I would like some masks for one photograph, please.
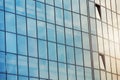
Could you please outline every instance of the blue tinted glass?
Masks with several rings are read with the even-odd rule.
[[[75,71],[75,66],[71,65],[68,65],[68,79],[71,80],[76,80]]]
[[[75,12],[79,13],[79,0],[72,0],[72,10]]]
[[[48,79],[48,61],[44,60],[41,60],[40,58],[39,63],[39,69],[40,67],[39,71],[40,69],[39,73],[40,71],[40,76],[41,78],[45,78]]]
[[[64,4],[64,9],[66,9],[71,10],[71,0],[63,0]]]
[[[85,79],[88,80],[92,80],[92,73],[90,68],[85,68]]]
[[[28,66],[26,65],[28,65],[27,61],[27,57],[22,56],[18,56],[18,71],[20,75],[26,75],[27,77],[28,73]]]
[[[54,23],[54,7],[46,5],[46,11],[47,21],[53,23]]]
[[[89,35],[86,33],[82,33],[83,44],[83,48],[88,49],[90,48],[89,41]]]
[[[58,8],[55,8],[56,12],[55,11],[56,15],[56,24],[63,25],[63,10]]]
[[[73,13],[73,28],[77,30],[81,30],[80,23],[80,15],[75,13]]]
[[[20,34],[26,35],[26,21],[25,17],[19,16],[17,16],[17,33]]]
[[[84,66],[91,67],[91,60],[90,51],[85,51],[84,49]]]
[[[16,52],[16,35],[11,33],[6,33],[6,48],[7,52],[17,53]]]
[[[67,62],[72,64],[76,63],[74,61],[74,51],[73,47],[68,47],[67,45]]]
[[[42,22],[38,21],[37,24],[38,36],[38,38],[46,40],[46,27],[45,22]]]
[[[5,36],[4,32],[0,31],[0,43],[1,47],[0,45],[0,51],[5,51]]]
[[[80,0],[80,9],[81,13],[87,15],[87,5],[86,0]]]
[[[81,21],[82,27],[82,31],[88,32],[88,21],[86,16],[81,16]]]
[[[17,76],[15,75],[7,75],[7,80],[17,80]]]
[[[39,57],[42,58],[47,59],[47,45],[46,41],[39,40],[39,44],[38,42],[39,46],[38,44],[39,48]]]
[[[34,58],[29,58],[29,75],[34,77],[38,77],[38,60]]]
[[[54,43],[48,42],[48,49],[49,59],[52,60],[57,60],[56,49],[56,44]]]
[[[66,68],[66,64],[59,63],[59,80],[67,80],[67,75]]]
[[[66,27],[72,28],[72,19],[71,12],[67,11],[64,10],[64,12],[65,24]],[[63,0],[65,1],[67,0]]]
[[[5,18],[6,22],[6,31],[15,32],[15,15],[10,13],[6,13],[5,16],[6,20]],[[11,21],[11,19],[12,19],[12,20]]]
[[[0,52],[0,72],[5,72],[5,53]],[[0,77],[0,79],[1,79],[1,78]]]
[[[78,65],[76,69],[77,73],[77,80],[84,80],[84,68],[82,67],[78,67]]]
[[[60,7],[62,7],[62,0],[55,0],[55,6]]]
[[[0,3],[0,9],[3,9],[3,0],[1,0]]]
[[[28,38],[28,46],[29,56],[32,56],[37,57],[37,40],[36,39]]]
[[[72,29],[66,29],[68,28],[65,29],[66,35],[66,44],[69,45],[73,46],[73,34]]]
[[[64,28],[62,27],[56,26],[57,30],[56,28],[57,32],[56,30],[57,34],[57,42],[59,43],[63,43],[64,45],[65,41],[64,30]]]
[[[16,0],[16,10],[17,14],[25,15],[25,0]]]
[[[12,12],[15,12],[15,2],[14,1],[16,0],[5,0],[5,10]]]
[[[76,65],[83,65],[83,54],[81,49],[75,48],[75,53],[76,61]]]
[[[80,47],[81,49],[82,45],[81,34],[82,33],[78,31],[74,31],[74,39],[75,45],[76,47]]]
[[[35,1],[33,0],[26,0],[26,3],[27,7],[26,5],[27,9],[27,16],[30,17],[35,18]]]
[[[36,1],[44,2],[44,0],[38,0]]]
[[[0,74],[0,80],[6,80],[6,75],[4,74]]]
[[[2,11],[0,11],[0,30],[4,30],[4,12]]]
[[[57,63],[55,62],[49,62],[49,67],[50,75],[50,79],[54,80],[58,80],[57,71]]]
[[[36,78],[29,78],[29,80],[39,80]]]
[[[45,5],[39,2],[37,2],[37,19],[45,21]]]
[[[49,24],[47,24],[47,30],[48,36],[48,40],[52,41],[56,41],[55,34],[55,25]]]
[[[27,21],[27,26],[28,36],[35,37],[36,37],[36,24],[35,20],[31,19],[28,18]]]
[[[19,78],[17,79],[22,80],[28,80],[28,78],[27,77],[19,76]]]
[[[17,36],[17,38],[18,42],[17,40],[18,46],[18,54],[27,55],[27,42],[26,37],[22,36]]]
[[[17,64],[16,60],[17,62],[16,55],[11,54],[7,53],[6,58],[6,62],[7,72],[10,73],[16,74],[17,72]],[[10,78],[10,80],[11,80],[11,79]],[[14,79],[13,78],[13,80],[14,80]]]
[[[54,4],[53,0],[46,0],[46,3],[49,4],[53,5]]]
[[[57,47],[58,51],[58,61],[62,62],[66,62],[66,56],[65,49],[65,45],[59,45],[59,43]]]

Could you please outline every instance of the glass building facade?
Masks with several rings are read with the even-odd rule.
[[[0,0],[0,80],[120,80],[120,0]]]

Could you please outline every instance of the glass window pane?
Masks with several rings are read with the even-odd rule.
[[[81,34],[81,32],[77,31],[76,31],[74,29],[74,39],[75,47],[80,47],[81,49],[82,45]]]
[[[34,58],[29,58],[29,75],[34,77],[38,77],[38,60]]]
[[[72,10],[75,12],[79,13],[79,0],[72,0]]]
[[[0,72],[5,72],[6,71],[5,64],[5,53],[1,52],[0,53],[0,66],[1,64],[0,68]],[[1,80],[1,76],[0,78]]]
[[[94,3],[93,2],[89,2],[89,7],[90,17],[95,17],[95,10]]]
[[[35,1],[31,0],[26,0],[26,3],[27,7],[26,5],[27,11],[27,16],[30,17],[35,18]]]
[[[15,12],[15,0],[10,1],[12,0],[5,0],[5,10],[12,12]]]
[[[100,74],[99,70],[94,70],[94,74],[96,74],[94,76],[95,80],[100,80]]]
[[[62,7],[62,2],[63,4],[62,0],[55,0],[55,6],[63,8]]]
[[[77,80],[84,80],[84,68],[82,67],[77,66],[76,68],[77,74]]]
[[[11,13],[7,13],[7,11],[5,15],[6,25],[6,31],[15,32],[15,15]],[[12,20],[11,21],[11,19],[12,19]]]
[[[67,80],[67,75],[66,68],[66,64],[59,63],[59,80]]]
[[[92,35],[91,38],[92,36],[92,50],[94,51],[98,51],[97,38],[97,37]]]
[[[39,48],[39,57],[42,58],[47,59],[47,45],[46,41],[39,40],[38,44]]]
[[[0,3],[0,9],[3,9],[3,1],[5,0],[1,0]]]
[[[2,11],[0,11],[0,30],[4,30],[4,12]]]
[[[57,34],[57,42],[59,43],[63,43],[64,45],[65,41],[64,30],[64,28],[63,27],[57,26],[56,25],[57,30],[56,28],[57,32],[56,30]]]
[[[88,32],[88,21],[86,16],[81,16],[81,19],[82,31]]]
[[[48,49],[49,59],[52,60],[57,60],[56,48],[56,44],[54,43],[48,42]]]
[[[71,80],[76,80],[75,71],[75,66],[71,65],[68,65],[68,79]]]
[[[58,44],[57,48],[58,54],[58,61],[62,62],[66,62],[66,55],[65,50],[65,46],[63,45]]]
[[[54,23],[54,7],[46,5],[46,13],[47,21],[53,23]]]
[[[75,48],[75,55],[76,61],[76,65],[83,65],[83,54],[81,49],[77,48]]]
[[[37,5],[36,9],[37,7],[37,19],[45,21],[45,5],[39,2],[37,2],[36,7]]]
[[[56,24],[63,25],[63,10],[58,8],[55,8],[56,12],[55,11],[56,15]],[[55,1],[56,1],[57,0],[55,0]]]
[[[19,76],[19,78],[17,79],[22,80],[28,80],[28,77]]]
[[[0,79],[2,80],[6,80],[6,74],[0,74]]]
[[[28,38],[28,48],[29,56],[37,57],[37,40],[36,39]]]
[[[40,76],[41,78],[45,78],[48,79],[48,62],[49,61],[45,60],[40,59],[39,62],[39,69],[40,67],[39,71],[40,69],[39,73],[40,71]]]
[[[66,44],[69,45],[73,46],[73,34],[72,29],[69,29],[65,28],[66,38]]]
[[[19,36],[18,34],[17,38],[18,42],[17,40],[18,48],[18,54],[27,55],[27,42],[26,37],[22,36]]]
[[[50,79],[54,80],[58,80],[57,71],[57,63],[55,62],[49,62],[49,67],[50,75]]]
[[[7,80],[17,80],[17,76],[15,75],[7,75]]]
[[[46,0],[46,3],[52,5],[54,4],[53,0]]]
[[[84,66],[91,67],[91,60],[90,51],[88,51],[84,50]]]
[[[20,34],[26,35],[26,21],[25,17],[19,16],[17,16],[17,33]]]
[[[91,32],[92,34],[96,34],[96,26],[95,19],[91,18],[90,20]]]
[[[71,10],[71,0],[63,0],[64,5],[64,9]]]
[[[17,14],[25,15],[25,0],[16,0],[16,10]]]
[[[98,42],[99,52],[102,53],[103,53],[103,39],[100,37],[98,37]]]
[[[28,17],[27,22],[27,26],[28,36],[35,37],[36,37],[36,21],[32,19],[29,19]]]
[[[99,68],[99,60],[98,53],[94,52],[93,53],[93,58],[94,68],[100,69]]]
[[[0,51],[5,51],[5,33],[1,31],[0,32]]]
[[[65,23],[65,27],[73,28],[72,27],[72,17],[71,12],[64,10],[64,15]],[[63,0],[65,1],[67,0]]]
[[[38,34],[38,38],[46,40],[46,27],[45,22],[42,22],[38,21],[37,24],[37,28],[38,32],[37,30]]]
[[[28,64],[27,57],[22,56],[18,56],[18,69],[19,75],[26,75],[27,77],[28,73],[28,65],[27,67]]]
[[[17,74],[17,61],[16,63],[17,60],[16,55],[11,54],[7,53],[6,58],[6,62],[7,72],[10,73]],[[10,80],[11,80],[11,79],[10,78]],[[13,78],[13,80],[14,80],[14,79]]]
[[[55,37],[56,37],[55,29],[55,25],[51,24],[47,24],[47,28],[48,38],[49,41],[54,41],[55,43],[56,39]]]
[[[68,47],[67,45],[67,62],[72,64],[76,63],[74,61],[74,51],[73,47]]]
[[[83,14],[87,15],[87,5],[86,0],[80,0],[80,8],[81,14]]]
[[[104,71],[101,71],[101,80],[106,80],[106,75]]]
[[[90,68],[85,68],[85,79],[88,80],[92,80],[92,72]],[[103,79],[102,78],[102,80],[103,80]]]
[[[9,52],[16,53],[16,34],[8,33],[6,33],[6,51]]]
[[[73,28],[77,30],[81,30],[80,23],[80,15],[78,14],[73,13]]]
[[[86,33],[82,33],[83,44],[83,48],[88,49],[90,49],[89,39],[89,35]]]

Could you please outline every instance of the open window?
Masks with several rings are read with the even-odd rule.
[[[101,69],[105,69],[106,68],[105,65],[106,67],[105,62],[105,56],[103,54],[99,54],[100,66]]]
[[[96,18],[101,19],[101,8],[99,4],[95,4],[96,14]]]

